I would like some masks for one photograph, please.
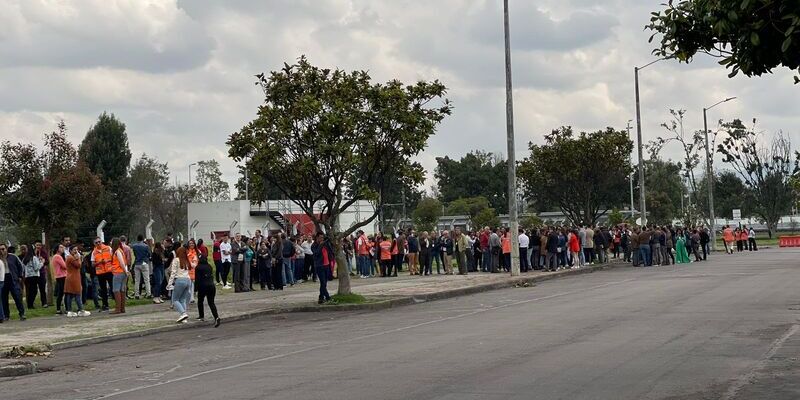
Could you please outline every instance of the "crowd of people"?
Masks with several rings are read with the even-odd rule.
[[[319,282],[318,304],[331,302],[326,283],[336,277],[336,259],[333,245],[325,234],[288,235],[280,232],[266,237],[257,229],[252,238],[239,234],[214,237],[210,247],[200,240],[190,239],[183,243],[168,235],[158,243],[139,235],[136,242],[130,245],[124,235],[104,243],[98,236],[89,249],[65,236],[49,253],[41,242],[15,247],[0,243],[0,292],[2,296],[0,323],[9,319],[9,296],[14,302],[21,320],[25,320],[25,310],[35,308],[38,294],[41,307],[49,307],[46,294],[47,266],[52,265],[54,276],[54,298],[56,314],[72,317],[85,317],[91,315],[83,306],[91,301],[98,312],[125,313],[127,299],[150,299],[157,304],[168,302],[178,315],[177,323],[188,321],[189,304],[197,303],[197,320],[205,320],[204,305],[208,304],[216,327],[222,322],[215,304],[216,288],[241,292],[257,290],[278,290],[308,281]],[[710,253],[711,236],[707,227],[685,229],[669,225],[638,227],[622,224],[614,226],[548,227],[518,230],[520,272],[572,269],[619,259],[644,267],[705,261]],[[452,230],[419,232],[409,228],[386,234],[367,235],[362,230],[341,243],[349,274],[364,279],[375,277],[396,277],[404,269],[410,275],[426,276],[436,274],[500,273],[511,271],[511,231],[500,227],[468,231],[456,227]],[[758,250],[754,228],[724,226],[721,232],[726,253]],[[110,311],[110,297],[115,308]]]

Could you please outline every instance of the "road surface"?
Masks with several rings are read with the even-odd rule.
[[[222,325],[219,329],[199,328],[60,351],[40,364],[49,371],[25,377],[0,380],[0,392],[4,399],[292,399],[671,399],[800,399],[800,337],[798,319],[800,312],[800,250],[771,250],[730,256],[717,254],[713,261],[668,267],[626,268],[545,282],[535,287],[509,289],[371,313],[313,313],[272,316]]]

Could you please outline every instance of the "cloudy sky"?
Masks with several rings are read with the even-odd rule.
[[[228,181],[235,180],[235,164],[226,157],[225,137],[251,120],[261,99],[252,75],[273,70],[305,53],[317,65],[369,70],[375,80],[441,79],[449,88],[449,97],[455,104],[454,114],[445,121],[420,159],[427,168],[430,186],[436,156],[458,157],[475,148],[505,154],[504,79],[501,0],[275,0],[271,1],[151,0],[0,0],[0,140],[39,142],[42,133],[53,130],[59,118],[65,119],[76,144],[102,111],[113,112],[126,124],[133,154],[147,153],[168,162],[174,177],[185,181],[187,165],[198,160],[218,158]],[[516,143],[518,159],[525,156],[528,141],[540,142],[544,134],[563,124],[588,131],[611,126],[623,129],[634,114],[633,67],[652,60],[645,23],[663,0],[511,0]],[[731,95],[740,99],[714,109],[708,119],[758,117],[760,128],[770,134],[782,129],[800,146],[798,87],[793,85],[790,72],[782,70],[761,79],[727,78],[725,70],[707,57],[688,66],[663,61],[641,72],[643,130],[646,141],[664,133],[659,124],[669,119],[669,108],[687,108],[687,129],[702,129],[702,108]],[[671,145],[664,152],[677,157],[678,149]]]

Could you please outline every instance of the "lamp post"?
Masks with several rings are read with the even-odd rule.
[[[191,172],[192,166],[197,165],[197,163],[195,162],[188,165],[188,184],[189,188],[191,188],[192,182],[192,177]]]
[[[664,60],[664,58],[660,58],[649,63],[641,67],[634,67],[635,81],[635,94],[636,116],[638,147],[638,156],[640,199],[640,205],[641,225],[645,226],[647,221],[646,212],[645,187],[645,180],[642,135],[641,125],[640,106],[639,81],[639,71],[657,62]]]
[[[518,231],[516,191],[516,171],[514,134],[513,119],[513,106],[512,85],[511,62],[509,21],[509,11],[508,0],[504,0],[504,31],[505,53],[506,97],[507,146],[508,156],[508,183],[509,221],[511,248],[511,275],[516,276],[520,274],[518,239]]]
[[[712,251],[716,251],[716,230],[714,204],[713,193],[713,189],[714,179],[712,161],[712,154],[709,142],[709,133],[707,125],[707,111],[723,103],[736,99],[736,97],[730,97],[716,103],[709,107],[703,108],[703,113],[705,141],[705,146],[707,166],[706,174],[708,190],[709,210],[710,231],[711,235]]]

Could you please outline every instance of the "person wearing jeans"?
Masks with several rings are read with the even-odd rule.
[[[320,289],[319,288],[318,304],[322,304],[331,300],[331,297],[327,290],[328,273],[327,272],[330,268],[331,263],[333,259],[333,252],[330,245],[325,239],[325,235],[321,233],[317,233],[312,249],[314,260],[314,266],[319,279]]]
[[[289,285],[294,286],[295,280],[293,273],[292,257],[295,253],[294,244],[287,238],[285,234],[281,235],[282,244],[281,242],[282,250],[282,274],[284,285]]]
[[[186,248],[182,246],[175,251],[175,256],[170,266],[170,276],[167,288],[172,290],[172,303],[179,316],[176,322],[181,323],[185,322],[188,318],[187,308],[191,292],[191,282],[189,272],[191,268],[191,264],[189,260]]]

